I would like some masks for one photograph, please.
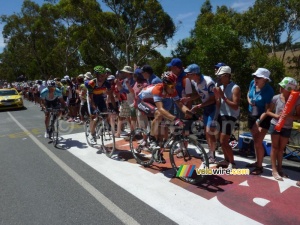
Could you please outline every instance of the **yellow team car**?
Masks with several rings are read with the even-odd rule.
[[[24,108],[22,96],[19,93],[15,88],[11,88],[9,89],[0,89],[0,110],[6,109],[23,108]]]

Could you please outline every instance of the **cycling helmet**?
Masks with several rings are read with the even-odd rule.
[[[105,71],[111,73],[112,72],[111,69],[107,68],[106,67]]]
[[[99,65],[99,66],[94,67],[94,72],[98,74],[105,74],[106,72],[104,67]]]
[[[56,86],[56,82],[54,80],[51,80],[47,81],[47,86],[50,87],[55,87]]]
[[[164,72],[162,76],[162,80],[164,84],[175,84],[177,79],[177,76],[173,73],[169,71],[168,72]]]

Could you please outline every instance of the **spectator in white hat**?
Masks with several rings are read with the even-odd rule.
[[[214,90],[215,95],[217,104],[219,104],[220,110],[218,121],[220,125],[220,142],[224,155],[224,161],[219,162],[217,166],[220,167],[227,166],[228,169],[232,169],[235,165],[232,147],[229,144],[229,140],[235,126],[235,123],[240,113],[240,104],[241,92],[240,87],[231,80],[231,68],[228,66],[221,66],[216,73],[216,76],[218,76],[220,84],[220,87],[215,87]]]
[[[263,172],[263,168],[262,164],[265,152],[263,145],[263,140],[269,129],[270,125],[271,117],[268,117],[261,121],[259,119],[271,102],[274,95],[274,89],[269,85],[270,77],[270,70],[263,68],[258,68],[255,73],[252,73],[253,79],[250,84],[248,93],[247,98],[249,104],[248,111],[248,127],[251,132],[253,139],[256,158],[256,162],[247,164],[246,167],[254,167],[254,170],[250,171],[252,175],[259,175]]]

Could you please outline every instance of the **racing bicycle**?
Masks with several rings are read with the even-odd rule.
[[[60,113],[62,110],[59,108],[47,108],[46,111],[50,113],[50,122],[47,130],[49,135],[50,140],[51,139],[54,146],[55,147],[56,147],[58,143],[59,125],[58,117]]]
[[[170,146],[169,153],[169,159],[176,176],[185,181],[191,183],[198,183],[202,181],[206,177],[203,175],[198,175],[197,172],[198,169],[209,167],[209,162],[208,158],[207,153],[201,144],[198,140],[196,135],[192,134],[186,135],[184,129],[177,126],[172,126],[168,124],[163,124],[160,126],[168,126],[171,130],[169,137],[165,142],[161,144],[160,149],[155,149],[151,148],[150,143],[150,133],[145,129],[140,128],[136,128],[131,134],[130,139],[130,148],[133,155],[136,161],[141,165],[147,167],[151,165],[155,162],[162,163],[160,156],[164,151],[166,149]],[[188,174],[181,175],[182,166],[187,166],[184,168],[192,168]],[[184,121],[185,124],[191,122],[189,119]]]
[[[101,139],[101,145],[100,145],[102,152],[104,152],[105,153],[107,157],[111,158],[113,155],[116,149],[115,138],[115,128],[110,125],[109,120],[109,115],[113,116],[114,112],[99,112],[94,120],[96,120],[96,126],[95,131],[96,129],[96,139]],[[89,138],[90,132],[90,119],[91,118],[87,119],[84,126],[86,139],[89,146],[95,146],[90,142]]]

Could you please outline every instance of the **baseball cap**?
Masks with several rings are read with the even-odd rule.
[[[217,63],[214,67],[217,69],[221,67],[222,66],[228,66],[224,63],[222,62],[218,62],[220,63]]]
[[[180,67],[182,67],[182,61],[178,58],[173,58],[170,63],[167,64],[167,67],[175,66]]]
[[[187,73],[191,73],[200,74],[201,73],[200,68],[197,64],[191,64],[183,71]]]
[[[272,80],[269,78],[270,74],[270,71],[267,69],[263,68],[258,68],[255,73],[251,74],[254,76],[266,79],[270,81]]]
[[[151,66],[149,65],[145,65],[141,68],[142,72],[146,72],[150,74],[153,74],[153,70]]]
[[[66,76],[65,74],[64,79],[69,80],[70,80],[70,78],[67,74]]]
[[[225,74],[231,74],[231,68],[228,66],[221,66],[216,73],[217,77],[218,76]]]

